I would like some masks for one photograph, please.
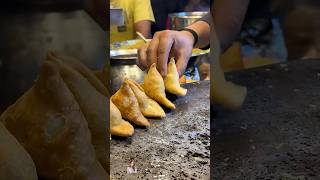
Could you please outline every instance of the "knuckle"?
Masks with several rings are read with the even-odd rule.
[[[163,37],[169,37],[171,33],[171,31],[169,30],[164,30],[162,33]]]
[[[152,47],[148,47],[147,51],[147,55],[148,53],[149,55],[154,52],[154,48]]]

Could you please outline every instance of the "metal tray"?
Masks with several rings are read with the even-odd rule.
[[[139,41],[142,41],[140,40],[126,40],[128,41],[118,42],[114,43],[110,45],[110,57],[111,59],[120,60],[136,60],[138,55],[138,49],[123,49],[120,47],[137,44],[136,43]],[[195,53],[193,53],[191,57],[194,57],[204,55],[209,53],[210,51],[210,49],[206,50],[203,50],[199,52]]]

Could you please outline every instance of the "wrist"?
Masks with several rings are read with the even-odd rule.
[[[198,36],[197,32],[189,28],[185,28],[179,31],[181,31],[181,32],[188,36],[189,36],[192,41],[193,48],[194,47],[195,47],[198,41]]]

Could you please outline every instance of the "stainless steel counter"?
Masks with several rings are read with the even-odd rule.
[[[176,110],[171,111],[167,111],[167,117],[161,120],[157,119],[151,119],[151,125],[148,129],[140,128],[135,128],[135,133],[132,138],[120,139],[113,138],[110,149],[111,169],[111,177],[115,179],[197,179],[209,179],[210,171],[210,122],[209,91],[210,85],[209,81],[202,81],[199,83],[187,84],[188,93],[187,96],[178,98],[171,97],[177,108]],[[133,159],[138,170],[136,174],[127,174],[127,168]]]

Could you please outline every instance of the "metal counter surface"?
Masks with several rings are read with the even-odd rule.
[[[286,64],[280,64],[244,71],[228,73],[228,79],[248,87],[248,95],[241,111],[234,112],[230,112],[214,105],[211,111],[213,117],[214,134],[213,155],[213,173],[214,179],[228,180],[235,179],[286,179],[303,180],[307,179],[311,180],[320,179],[320,60],[302,60],[298,61],[290,61]]]
[[[112,94],[116,92],[121,86],[121,83],[122,85],[124,79],[127,78],[131,79],[139,83],[143,82],[144,77],[146,73],[139,68],[136,64],[128,63],[129,64],[111,65],[110,68],[110,82],[111,90]],[[134,61],[133,61],[134,63],[136,62]]]
[[[188,93],[187,96],[178,98],[173,101],[177,109],[166,113],[167,117],[161,120],[157,119],[151,121],[151,125],[148,129],[142,128],[135,128],[135,133],[132,138],[120,139],[115,139],[111,140],[111,159],[111,177],[115,179],[192,179],[209,179],[210,163],[210,120],[209,81],[202,81],[199,83],[187,84]],[[127,168],[132,158],[135,162],[138,174],[127,174]]]

